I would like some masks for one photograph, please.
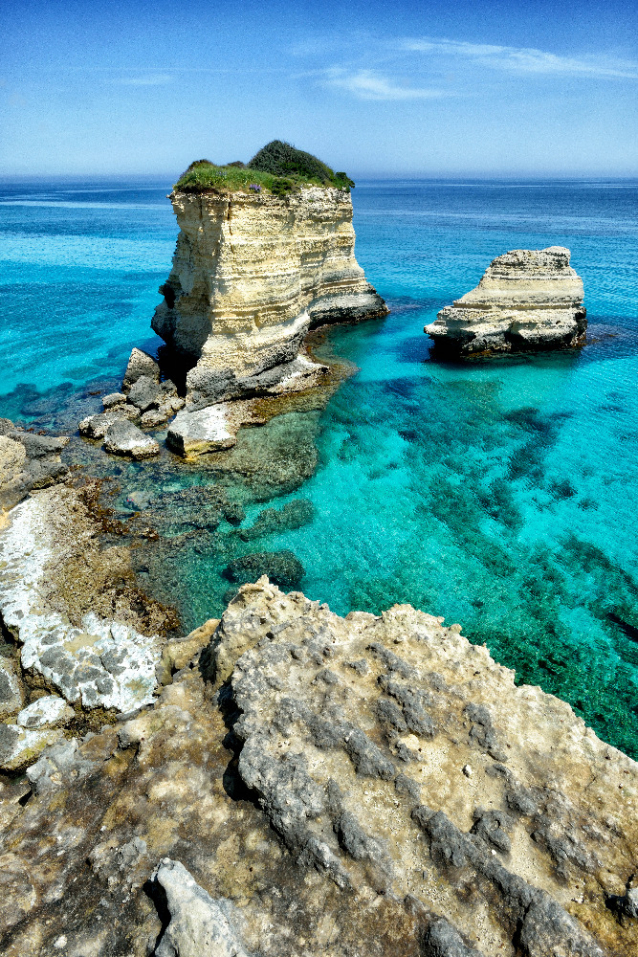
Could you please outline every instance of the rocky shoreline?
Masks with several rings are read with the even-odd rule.
[[[459,629],[404,605],[377,616],[353,612],[343,619],[297,592],[286,595],[264,580],[243,586],[219,621],[165,647],[165,669],[154,701],[84,737],[61,732],[23,777],[5,778],[0,792],[2,908],[0,946],[7,957],[27,954],[128,955],[375,955],[576,957],[626,957],[638,944],[636,873],[638,765],[597,738],[566,704],[532,687],[515,688],[512,673],[494,663],[486,649],[469,645]]]

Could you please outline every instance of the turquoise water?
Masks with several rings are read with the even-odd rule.
[[[268,471],[290,469],[285,494],[210,471],[184,473],[172,461],[145,468],[113,466],[125,489],[147,487],[169,500],[185,486],[220,481],[247,513],[239,528],[225,521],[202,529],[190,517],[166,523],[159,546],[144,557],[149,590],[178,603],[187,628],[220,611],[230,586],[222,572],[231,559],[253,552],[291,550],[304,567],[300,588],[343,614],[354,607],[375,612],[401,601],[460,623],[471,641],[487,643],[497,659],[517,671],[517,680],[534,683],[569,700],[601,736],[638,757],[638,553],[635,516],[638,508],[638,222],[638,182],[616,183],[361,183],[353,193],[358,259],[393,311],[385,320],[331,330],[322,349],[355,363],[360,372],[343,384],[324,411],[284,415],[246,438]],[[0,413],[30,419],[74,401],[121,372],[132,344],[154,346],[148,323],[174,248],[175,227],[164,183],[7,184],[0,192],[2,259],[0,347],[6,360],[0,394]],[[491,259],[509,249],[556,245],[567,245],[585,285],[590,344],[576,354],[479,361],[463,367],[433,362],[422,328],[442,306],[474,286]],[[304,523],[244,541],[240,535],[263,510],[304,499]]]

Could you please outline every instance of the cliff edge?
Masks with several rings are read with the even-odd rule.
[[[401,604],[378,616],[354,612],[344,619],[298,593],[284,594],[264,579],[244,586],[222,616],[183,640],[168,643],[171,677],[154,703],[82,737],[57,735],[23,777],[0,779],[0,950],[8,957],[30,954],[107,957],[211,954],[237,957],[624,957],[638,952],[637,820],[638,764],[598,739],[566,704],[534,687],[515,687],[513,673],[495,663],[485,648],[471,645],[455,626]],[[32,719],[33,703],[16,722]]]
[[[573,348],[583,344],[586,330],[586,310],[582,305],[584,293],[582,281],[570,264],[570,250],[554,246],[541,250],[514,250],[494,259],[475,288],[439,312],[435,322],[426,326],[424,331],[433,338],[438,352],[458,357],[467,357],[497,353],[536,351]]]

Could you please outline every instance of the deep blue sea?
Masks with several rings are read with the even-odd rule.
[[[460,624],[471,641],[487,644],[498,661],[516,669],[518,681],[536,684],[567,699],[600,735],[638,758],[638,181],[518,182],[361,182],[353,192],[358,261],[393,310],[385,320],[331,330],[321,349],[355,363],[358,373],[343,383],[323,412],[291,413],[260,431],[266,445],[304,441],[304,480],[293,490],[272,499],[230,490],[245,503],[248,527],[264,509],[304,499],[312,521],[244,543],[224,524],[213,534],[171,530],[163,544],[164,578],[145,567],[149,588],[178,603],[186,628],[220,613],[229,584],[220,574],[230,554],[290,549],[304,565],[303,591],[343,614],[354,608],[376,612],[403,601]],[[46,416],[122,375],[131,346],[158,347],[148,324],[170,266],[176,234],[166,180],[0,183],[0,351],[2,358],[0,414],[41,424]],[[433,362],[423,327],[445,305],[473,287],[493,258],[513,248],[539,248],[566,245],[585,284],[590,343],[580,352],[453,365]],[[121,480],[151,485],[155,494],[214,479],[172,469],[114,467]]]

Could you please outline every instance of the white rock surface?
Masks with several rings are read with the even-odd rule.
[[[28,729],[52,728],[67,725],[74,715],[74,711],[63,698],[55,695],[48,695],[33,702],[17,715],[16,724],[21,727]]]
[[[93,613],[86,614],[80,626],[73,625],[68,617],[50,604],[48,570],[60,560],[60,550],[66,543],[57,541],[55,529],[51,521],[51,510],[73,509],[73,494],[69,490],[51,489],[30,498],[11,511],[7,525],[0,530],[0,608],[5,624],[20,643],[22,668],[42,675],[48,686],[57,689],[67,701],[91,708],[100,706],[126,712],[152,701],[156,682],[155,669],[161,658],[161,642],[157,636],[145,636],[128,625],[100,618]]]
[[[155,957],[248,957],[232,921],[232,905],[224,899],[213,899],[194,879],[188,871],[180,862],[164,857],[152,877],[164,890],[171,919],[155,951]]]
[[[159,444],[150,436],[145,434],[136,426],[126,419],[118,419],[109,425],[105,435],[104,449],[113,454],[126,456],[135,459],[144,459],[160,454]]]
[[[582,281],[570,264],[570,250],[554,246],[541,250],[514,250],[496,258],[485,272],[478,286],[439,312],[436,322],[425,327],[425,332],[435,339],[438,350],[462,356],[518,351],[530,351],[576,347],[584,341],[586,326],[586,311],[582,305],[584,293]]]
[[[0,724],[0,771],[16,772],[21,771],[35,762],[47,746],[59,740],[62,735],[61,730],[29,730],[13,724]]]

